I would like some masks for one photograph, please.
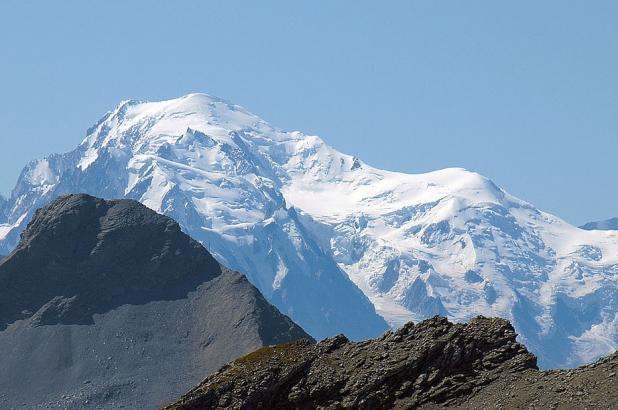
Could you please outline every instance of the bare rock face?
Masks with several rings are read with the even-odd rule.
[[[184,234],[173,220],[152,211],[135,201],[107,201],[85,195],[71,195],[62,197],[38,211],[22,235],[20,244],[0,268],[0,330],[17,320],[27,318],[36,312],[36,324],[93,324],[92,314],[105,312],[126,303],[141,304],[153,300],[178,299],[201,283],[221,274],[221,268],[214,258],[196,241]]]
[[[135,201],[127,200],[109,201],[85,195],[68,195],[60,198],[38,211],[22,235],[20,244],[0,265],[0,361],[0,408],[59,408],[63,409],[106,408],[154,408],[170,402],[223,364],[263,346],[310,338],[304,331],[265,300],[257,289],[242,275],[223,267],[196,241],[187,236],[172,219],[158,214]]]
[[[517,342],[513,327],[505,320],[479,317],[466,324],[452,324],[444,318],[436,316],[417,325],[409,323],[396,332],[387,332],[382,338],[353,344],[343,336],[327,339],[315,345],[307,342],[298,342],[260,349],[229,364],[208,378],[167,409],[315,409],[374,409],[411,408],[435,403],[454,404],[477,391],[506,373],[516,373],[536,368],[536,358]]]

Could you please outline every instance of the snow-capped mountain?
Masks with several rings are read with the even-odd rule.
[[[618,231],[583,231],[510,195],[482,176],[462,169],[448,169],[417,176],[379,170],[328,146],[318,137],[278,130],[240,107],[203,94],[193,94],[175,100],[147,103],[132,101],[123,103],[94,126],[76,151],[32,162],[25,168],[7,204],[0,229],[0,254],[9,252],[34,210],[64,192],[84,192],[99,196],[132,198],[177,220],[186,232],[206,245],[221,262],[248,275],[269,300],[317,338],[340,332],[359,338],[378,334],[384,325],[364,295],[372,302],[380,315],[393,325],[442,313],[455,320],[466,320],[478,314],[505,317],[513,322],[524,341],[546,366],[569,366],[587,362],[618,347]]]
[[[34,211],[63,193],[82,192],[106,198],[129,198],[138,200],[152,209],[175,219],[187,233],[204,244],[220,262],[246,275],[274,305],[290,316],[317,339],[343,332],[357,339],[375,336],[388,327],[367,298],[337,265],[329,251],[321,249],[299,221],[297,211],[289,207],[281,193],[280,167],[274,162],[292,154],[282,149],[288,140],[301,140],[303,135],[282,133],[241,108],[209,96],[194,94],[175,100],[157,103],[123,102],[88,131],[88,136],[75,151],[32,162],[24,169],[12,194],[5,223],[0,225],[1,253],[6,253],[16,245],[18,238]]]
[[[283,191],[289,202],[312,217],[306,222],[321,239],[323,244],[329,243],[337,262],[374,303],[379,313],[395,325],[411,318],[416,320],[436,314],[446,315],[456,320],[466,320],[478,314],[505,317],[514,323],[524,343],[538,355],[542,366],[571,366],[587,362],[618,348],[618,232],[583,231],[510,195],[482,176],[462,169],[447,169],[421,175],[408,175],[380,171],[361,165],[362,172],[345,171],[334,180],[322,182],[308,174],[295,176]],[[333,206],[322,207],[330,201],[338,204],[336,213]]]

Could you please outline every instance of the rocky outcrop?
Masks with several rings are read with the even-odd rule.
[[[478,317],[466,324],[454,324],[438,316],[415,325],[409,323],[396,332],[388,332],[378,339],[353,344],[342,335],[315,344],[299,342],[262,348],[223,367],[165,410],[228,409],[433,409],[452,408],[473,410],[488,408],[509,409],[615,409],[618,405],[618,352],[594,364],[575,369],[542,371],[536,367],[536,358],[518,341],[512,326],[503,319]]]
[[[479,317],[466,324],[453,324],[439,316],[416,325],[409,323],[395,332],[387,332],[382,338],[358,343],[351,342],[341,335],[314,345],[304,341],[260,349],[229,364],[207,379],[167,409],[308,409],[313,408],[336,409],[375,409],[408,408],[432,403],[453,404],[477,391],[506,373],[516,373],[536,368],[536,358],[515,340],[516,335],[511,325],[505,320]]]
[[[618,218],[610,218],[610,219],[599,221],[590,222],[580,226],[581,229],[588,230],[618,230]]]
[[[242,275],[224,268],[198,243],[185,234],[174,221],[130,200],[108,201],[85,195],[63,196],[38,212],[22,235],[20,244],[0,265],[0,361],[0,408],[152,408],[168,403],[227,362],[263,346],[310,338],[304,331],[265,300],[257,289]]]

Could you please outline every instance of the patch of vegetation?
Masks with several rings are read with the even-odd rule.
[[[299,347],[298,343],[290,343],[272,346],[264,347],[239,358],[234,361],[234,364],[247,366],[248,365],[254,365],[273,358],[277,360],[281,360],[285,363],[296,362],[299,356],[295,354]]]

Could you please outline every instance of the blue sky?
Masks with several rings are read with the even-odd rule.
[[[86,129],[123,99],[163,100],[192,92],[206,92],[240,104],[278,127],[320,135],[330,144],[377,167],[417,173],[456,165],[480,172],[515,195],[577,224],[618,214],[618,1],[417,1],[363,2],[323,1],[301,2],[279,1],[165,1],[162,2],[4,1],[0,6],[0,192],[9,193],[26,161],[52,153],[71,150],[84,138]]]

